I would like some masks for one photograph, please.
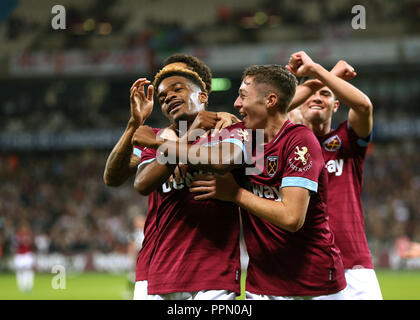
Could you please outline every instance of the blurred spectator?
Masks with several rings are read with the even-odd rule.
[[[13,253],[11,245],[14,233],[24,219],[28,221],[35,236],[35,247],[38,252],[46,253],[58,252],[71,254],[92,251],[125,253],[128,243],[127,236],[131,231],[131,219],[133,208],[141,213],[147,210],[147,199],[134,192],[130,183],[112,192],[104,184],[102,178],[103,168],[107,154],[98,151],[74,152],[67,153],[30,155],[28,154],[14,155],[19,158],[19,167],[15,169],[10,166],[7,155],[1,155],[0,160],[0,179],[5,182],[0,185],[0,206],[2,226],[0,230],[0,238],[5,242],[4,253],[9,254]]]

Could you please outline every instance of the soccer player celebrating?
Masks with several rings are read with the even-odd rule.
[[[158,140],[150,128],[142,126],[137,129],[138,143],[153,148],[164,148],[168,155],[175,155],[176,159],[202,169],[223,173],[234,170],[236,182],[231,175],[219,176],[216,180],[210,175],[200,175],[200,181],[194,181],[191,185],[190,191],[202,193],[194,199],[205,201],[212,198],[235,203],[243,209],[244,236],[249,256],[246,287],[247,299],[344,299],[345,277],[340,253],[334,242],[334,237],[329,227],[327,209],[327,176],[320,145],[311,130],[301,125],[295,125],[287,119],[287,110],[296,91],[296,78],[286,69],[277,65],[269,66],[253,66],[245,70],[238,97],[234,105],[244,117],[243,121],[220,132],[221,138],[206,144],[202,143],[183,145],[178,141]],[[252,156],[257,164],[262,164],[261,170],[253,175],[244,176],[243,167],[237,168],[237,164]],[[263,146],[263,154],[256,154],[250,140],[254,133],[245,130],[264,129]],[[215,154],[220,155],[213,157],[208,157]]]
[[[104,181],[109,186],[119,186],[125,182],[129,177],[134,176],[140,163],[140,158],[144,148],[139,145],[132,146],[132,140],[134,133],[138,126],[143,124],[151,113],[153,109],[153,98],[154,86],[149,86],[147,90],[147,96],[143,88],[151,82],[144,78],[139,78],[132,86],[130,90],[130,118],[125,131],[117,143],[114,147],[107,160],[104,172]],[[135,299],[147,299],[147,278],[149,263],[154,247],[155,240],[158,235],[156,216],[156,204],[155,197],[156,193],[152,192],[148,198],[148,211],[144,229],[144,239],[142,247],[138,255],[136,267],[136,279],[137,283],[135,293]],[[203,85],[208,95],[211,91],[211,83],[212,75],[210,70],[202,61],[195,57],[184,54],[174,54],[166,59],[164,63],[164,67],[175,67],[185,68],[196,72],[203,81]],[[219,112],[217,116],[221,119],[216,123],[216,128],[223,128],[239,120],[236,117],[227,113]],[[164,130],[163,136],[173,139],[179,138],[172,129]]]
[[[143,195],[152,194],[156,220],[157,234],[148,266],[147,282],[138,280],[134,295],[136,299],[180,299],[185,300],[206,299],[235,299],[240,293],[239,218],[237,206],[232,203],[210,200],[203,203],[194,199],[194,195],[189,192],[188,187],[194,175],[199,174],[198,170],[188,167],[186,176],[178,180],[168,181],[178,162],[162,163],[156,159],[160,156],[154,149],[146,148],[142,153],[134,184],[136,190]],[[219,119],[216,113],[205,111],[207,104],[207,95],[203,81],[197,73],[188,69],[176,66],[163,68],[157,75],[153,85],[157,90],[156,94],[163,113],[169,120],[173,129],[178,133],[183,120],[187,128],[191,127],[206,130],[214,128]],[[133,136],[133,145],[142,145],[142,132],[138,128]],[[148,290],[147,296],[138,294],[146,285]]]
[[[321,65],[314,63],[304,51],[292,54],[287,68],[298,76],[305,76],[316,79],[321,82],[321,87],[311,95],[307,99],[299,108],[301,121],[315,133],[321,145],[328,173],[328,205],[329,221],[335,236],[336,242],[342,254],[347,284],[346,295],[348,299],[383,299],[374,269],[365,233],[361,197],[363,169],[367,146],[371,140],[373,121],[373,107],[368,97],[358,89],[346,81],[325,70]],[[339,100],[349,107],[348,118],[335,129],[331,128],[332,118],[339,106]],[[335,67],[348,70],[345,78],[350,79],[356,75],[353,69],[344,61],[340,61]]]

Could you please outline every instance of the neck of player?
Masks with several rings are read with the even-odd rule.
[[[287,115],[277,112],[271,116],[267,117],[267,122],[264,129],[264,143],[266,144],[272,141],[280,131],[287,119]]]
[[[313,123],[303,120],[303,124],[309,128],[313,131],[315,135],[319,136],[323,136],[327,134],[331,131],[331,119],[328,121],[317,123]]]

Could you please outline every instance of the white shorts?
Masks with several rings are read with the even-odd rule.
[[[136,281],[135,286],[133,300],[236,300],[236,293],[225,290],[206,290],[191,292],[179,292],[164,294],[153,295],[149,295],[147,291],[147,280],[142,281]]]
[[[245,296],[245,300],[346,300],[346,288],[336,293],[326,295],[312,296],[282,296],[264,295],[251,293],[247,291],[246,290]]]
[[[346,299],[351,300],[383,300],[380,287],[374,269],[361,268],[359,269],[345,269],[345,275],[347,283],[346,292]]]
[[[28,253],[20,254],[16,254],[14,257],[14,266],[16,270],[29,270],[33,269],[35,262],[34,255],[30,252],[26,252]]]

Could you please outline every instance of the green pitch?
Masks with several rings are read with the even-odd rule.
[[[52,281],[55,274],[50,274],[36,274],[33,292],[23,293],[18,290],[16,283],[16,279],[14,274],[0,274],[0,300],[93,300],[120,300],[132,298],[132,296],[128,297],[129,293],[128,288],[128,282],[125,274],[120,274],[116,275],[104,273],[90,273],[67,275],[65,283],[65,289],[53,289]]]
[[[52,289],[52,282],[54,274],[36,274],[35,279],[35,283],[33,291],[29,293],[21,293],[17,288],[14,274],[0,274],[0,300],[72,300],[117,300],[132,299],[132,288],[130,288],[125,274],[120,274],[116,275],[103,273],[85,273],[81,274],[67,275],[65,289]],[[420,300],[420,271],[406,271],[376,270],[383,296],[385,300]],[[243,275],[242,280],[242,288],[244,288],[244,282],[245,278]],[[238,299],[244,299],[243,295]]]

